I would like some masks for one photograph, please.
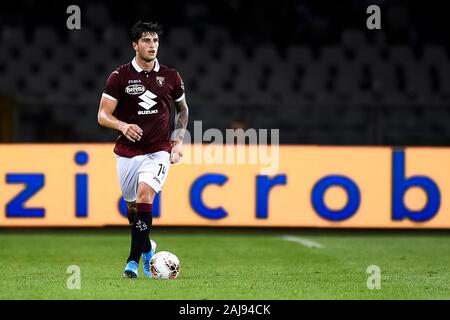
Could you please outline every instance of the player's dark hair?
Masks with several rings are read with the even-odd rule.
[[[161,26],[157,23],[147,22],[143,22],[140,20],[136,23],[135,23],[131,29],[132,40],[137,43],[140,38],[141,38],[143,34],[148,32],[151,33],[155,33],[159,36],[161,33],[162,35],[162,30]]]

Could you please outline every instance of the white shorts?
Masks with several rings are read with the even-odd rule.
[[[160,192],[168,173],[170,166],[170,154],[165,151],[161,151],[150,154],[141,155],[129,158],[117,156],[117,166],[119,182],[124,200],[131,203],[137,199],[137,189],[139,183],[143,182],[150,186],[156,193]]]

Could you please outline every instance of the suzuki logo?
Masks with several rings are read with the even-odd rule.
[[[145,109],[148,110],[158,103],[151,99],[153,99],[157,97],[156,95],[151,92],[147,90],[141,96],[140,94],[139,98],[144,101],[139,103],[139,105]]]

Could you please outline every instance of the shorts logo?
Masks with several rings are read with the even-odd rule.
[[[145,87],[143,85],[137,84],[130,84],[132,85],[128,85],[125,89],[125,91],[127,94],[136,95],[141,94],[145,91]]]
[[[156,82],[159,87],[162,87],[164,85],[165,81],[165,77],[163,77],[157,76],[156,78]]]
[[[156,177],[152,178],[159,184],[161,184],[161,181]]]

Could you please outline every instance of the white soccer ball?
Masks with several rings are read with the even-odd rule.
[[[150,267],[151,273],[153,278],[158,279],[176,279],[180,272],[180,262],[178,258],[175,254],[165,251],[161,251],[154,254],[150,261]]]

